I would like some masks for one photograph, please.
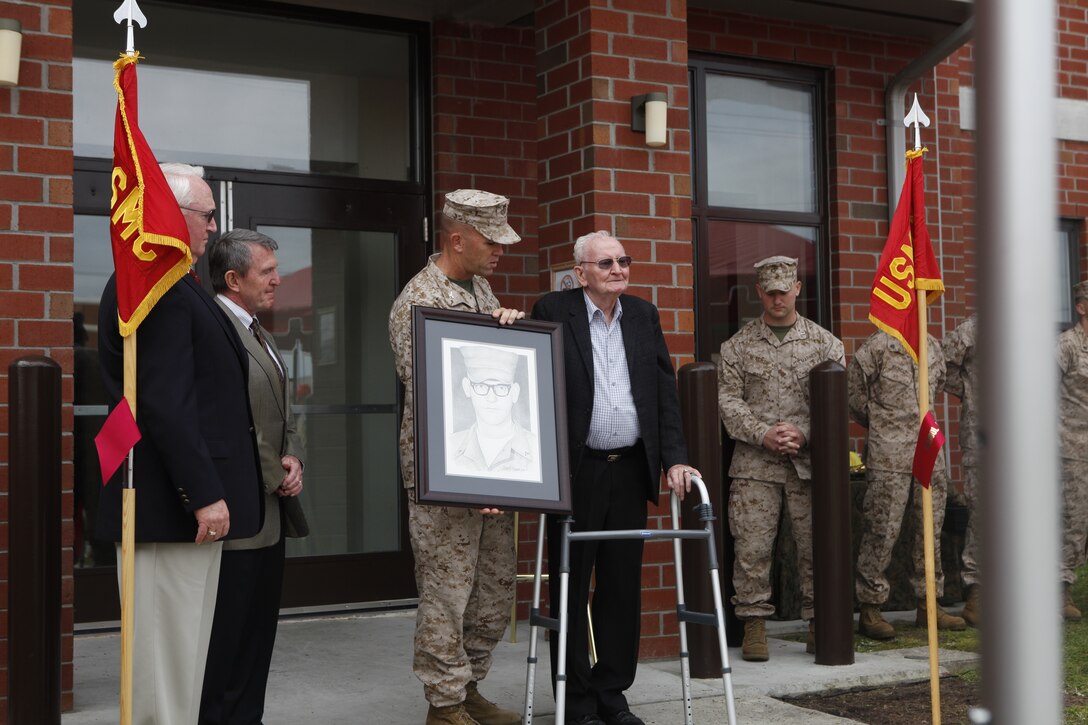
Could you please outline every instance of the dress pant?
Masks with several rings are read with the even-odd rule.
[[[571,722],[594,712],[603,715],[629,709],[624,693],[633,684],[637,667],[641,620],[641,576],[643,543],[642,539],[572,542],[570,549],[570,571],[568,587],[568,618],[566,716]],[[611,462],[598,452],[586,451],[574,480],[572,532],[645,528],[647,517],[647,463],[641,443]],[[554,618],[559,612],[561,528],[562,516],[548,516],[548,532],[550,610]],[[593,625],[598,661],[592,668],[589,662],[587,608],[591,578],[594,574]],[[558,635],[550,638],[553,689],[558,657]]]
[[[200,725],[260,725],[263,716],[267,683],[277,630],[285,559],[285,540],[281,526],[281,536],[275,545],[258,549],[223,550],[219,592],[216,604],[200,711]]]
[[[187,543],[140,543],[135,545],[134,560],[135,564],[132,721],[133,725],[192,725],[197,719],[219,579],[222,543]],[[117,556],[120,563],[122,553],[118,544]],[[121,566],[117,575],[120,583]]]

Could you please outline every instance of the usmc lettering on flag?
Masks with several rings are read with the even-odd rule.
[[[900,282],[904,281],[905,287],[881,274],[871,293],[883,300],[897,310],[904,310],[911,306],[914,298],[914,286],[913,247],[908,244],[903,244],[900,248],[903,256],[894,257],[888,267],[888,273]]]
[[[119,97],[114,138],[114,164],[111,177],[111,239],[117,285],[119,329],[123,337],[130,335],[167,290],[187,273],[192,263],[185,220],[152,152],[138,127],[138,113],[136,64],[141,57],[137,53],[131,56],[123,55],[114,65],[117,72],[114,85]]]

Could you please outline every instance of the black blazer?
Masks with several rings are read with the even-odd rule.
[[[657,504],[661,471],[679,463],[687,463],[687,452],[683,434],[675,375],[662,332],[657,308],[643,299],[625,294],[619,298],[624,312],[620,321],[633,397],[647,459],[648,481],[647,500]],[[576,475],[586,446],[594,399],[593,355],[584,292],[579,289],[548,293],[534,305],[531,317],[563,324],[569,442],[572,477]]]
[[[188,275],[172,285],[137,329],[137,423],[143,438],[135,445],[136,535],[137,542],[192,542],[196,535],[195,510],[224,498],[230,514],[229,539],[251,537],[262,527],[263,505],[254,433],[248,401],[246,353],[231,323],[212,298]],[[104,387],[111,410],[123,398],[123,340],[118,330],[115,276],[111,276],[104,289],[99,312],[98,342]],[[98,533],[101,538],[121,539],[121,471],[104,488],[99,506]]]

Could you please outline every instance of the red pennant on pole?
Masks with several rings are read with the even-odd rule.
[[[123,398],[110,414],[95,439],[95,443],[98,453],[104,486],[117,470],[135,444],[141,439],[141,434],[132,415],[128,401]]]
[[[945,437],[938,425],[932,411],[928,411],[923,419],[921,424],[912,467],[912,474],[924,487],[929,488],[931,480],[933,468],[939,452],[945,441]]]

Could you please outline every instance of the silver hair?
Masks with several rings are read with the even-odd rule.
[[[259,245],[273,252],[278,249],[278,243],[273,239],[259,232],[241,228],[235,228],[212,243],[208,251],[210,274],[213,290],[218,293],[224,293],[227,289],[225,274],[232,269],[243,277],[248,273],[252,260],[251,245]]]
[[[589,242],[601,239],[607,239],[617,241],[610,232],[603,230],[598,230],[579,237],[575,242],[573,252],[573,256],[575,265],[581,264],[584,260],[585,250]]]
[[[186,164],[169,162],[161,163],[160,167],[175,198],[180,207],[185,207],[192,203],[194,195],[192,185],[192,178],[204,179],[204,167]]]

